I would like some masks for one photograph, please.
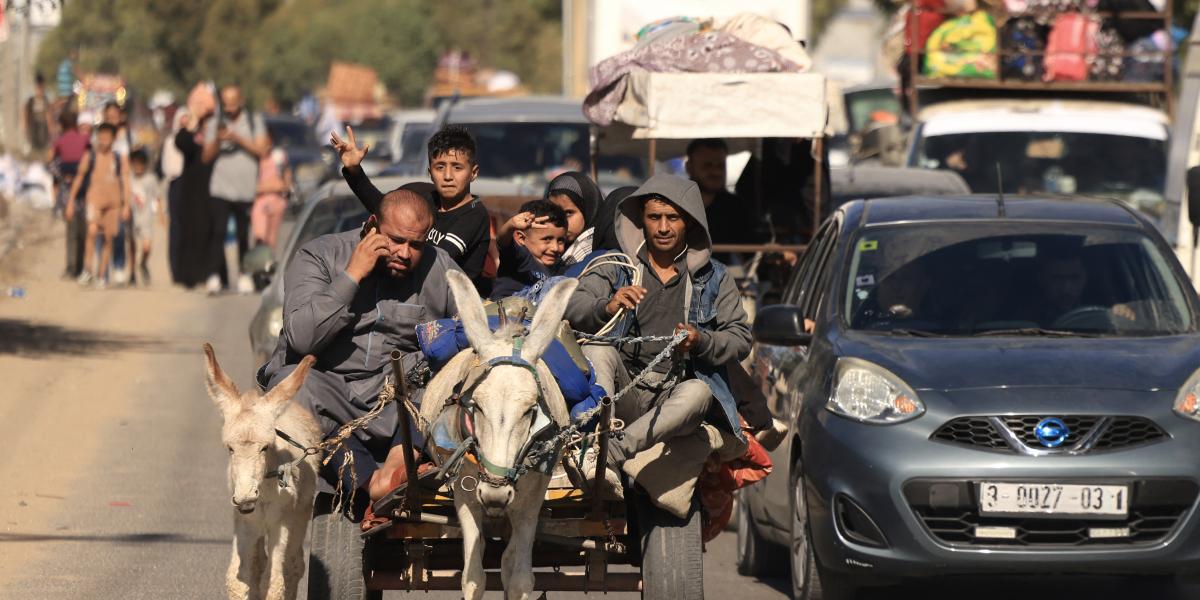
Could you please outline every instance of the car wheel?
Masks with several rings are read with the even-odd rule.
[[[736,560],[737,570],[740,575],[758,577],[782,575],[787,568],[786,555],[775,545],[762,538],[753,522],[747,497],[744,493],[738,498],[736,518]]]
[[[857,597],[857,587],[848,581],[846,577],[829,571],[820,565],[815,553],[808,516],[803,477],[799,461],[792,467],[795,480],[792,485],[791,536],[790,552],[792,593],[793,600],[852,600]]]

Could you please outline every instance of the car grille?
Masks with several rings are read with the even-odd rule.
[[[1035,431],[1037,425],[1046,415],[990,416],[961,417],[947,422],[932,435],[930,439],[986,450],[1022,453],[1031,450],[1046,453],[1078,453],[1120,450],[1160,441],[1168,437],[1166,432],[1149,419],[1135,416],[1119,416],[1069,415],[1060,417],[1070,432],[1063,444],[1055,449],[1044,448],[1038,441]]]
[[[1162,541],[1176,528],[1194,503],[1197,495],[1197,485],[1191,482],[1155,480],[1132,482],[1133,492],[1129,515],[1123,520],[1070,517],[1044,518],[981,516],[978,511],[977,482],[969,481],[948,482],[956,489],[947,495],[945,489],[947,482],[914,481],[905,486],[905,495],[909,504],[930,535],[940,541],[954,546],[975,547],[1027,547],[1060,548],[1144,545]],[[979,527],[1012,527],[1016,533],[1014,539],[976,539],[975,530]],[[1117,538],[1092,538],[1088,529],[1093,528],[1129,528],[1129,536]],[[934,486],[942,486],[941,494],[931,493]]]

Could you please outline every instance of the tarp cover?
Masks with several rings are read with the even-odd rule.
[[[638,70],[629,74],[629,86],[617,112],[616,121],[633,126],[634,139],[668,139],[790,137],[805,138],[819,137],[825,128],[827,118],[825,76],[814,73],[660,73]]]

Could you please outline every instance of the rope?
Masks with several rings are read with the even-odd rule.
[[[623,253],[611,253],[596,257],[589,262],[580,274],[580,279],[595,268],[607,265],[613,265],[628,269],[632,272],[630,286],[640,286],[642,279],[642,271],[637,265],[633,258]],[[605,336],[617,327],[627,311],[624,307],[620,307],[606,324],[597,331],[596,335]]]

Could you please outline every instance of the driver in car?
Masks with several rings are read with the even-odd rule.
[[[1029,320],[1037,322],[1041,327],[1052,328],[1063,327],[1062,319],[1072,313],[1081,314],[1080,309],[1087,308],[1083,303],[1083,295],[1088,282],[1088,272],[1082,258],[1077,253],[1046,257],[1042,260],[1036,275],[1036,281],[1039,291],[1035,302],[1030,308]],[[1093,307],[1107,309],[1110,315],[1130,321],[1136,321],[1136,315],[1128,305],[1116,304],[1111,307],[1101,306]]]
[[[887,329],[905,322],[919,320],[930,285],[930,277],[925,268],[920,262],[908,262],[879,281],[872,297],[864,306],[860,313],[859,319],[866,327],[876,329]]]

